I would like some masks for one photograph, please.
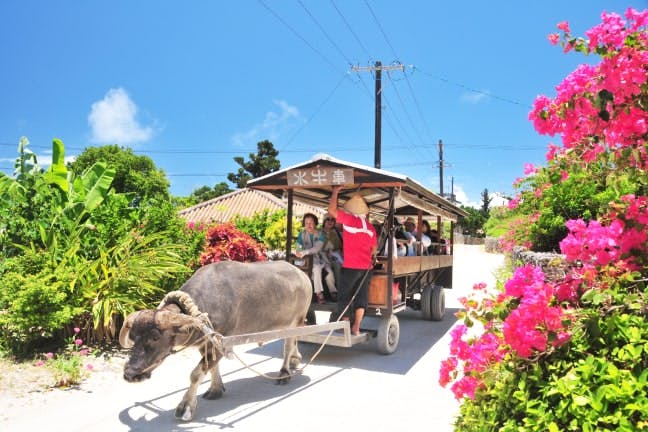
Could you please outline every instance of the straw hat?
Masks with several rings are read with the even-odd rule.
[[[414,218],[410,217],[407,217],[405,221],[404,220],[404,224],[409,223],[414,224],[412,225],[417,225],[417,224]]]
[[[368,213],[369,209],[366,203],[361,194],[355,194],[344,204],[343,209],[355,215],[365,215]]]

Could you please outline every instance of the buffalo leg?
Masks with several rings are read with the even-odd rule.
[[[296,368],[301,361],[301,355],[297,348],[297,339],[294,337],[290,338],[286,338],[284,342],[284,357],[282,366],[279,372],[279,377],[276,382],[278,384],[287,384],[290,380],[291,376],[290,371],[291,368]]]
[[[202,397],[206,399],[212,400],[220,398],[223,394],[225,390],[220,373],[219,366],[220,355],[214,362],[214,364],[211,370],[211,383],[209,389],[204,393]]]
[[[211,352],[201,359],[190,375],[190,385],[188,389],[185,393],[182,400],[175,410],[175,417],[184,421],[188,421],[192,420],[196,410],[197,403],[196,392],[197,394],[197,389],[205,374],[215,366],[220,358],[212,359]],[[212,376],[212,383],[213,381],[213,374]]]

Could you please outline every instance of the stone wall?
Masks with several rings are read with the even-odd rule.
[[[501,239],[494,237],[487,237],[484,239],[485,251],[488,253],[503,253],[502,249],[501,249],[499,241]]]
[[[527,264],[532,264],[541,268],[546,276],[547,281],[556,281],[564,279],[571,266],[565,260],[565,256],[557,253],[537,252],[530,251],[522,247],[515,246],[511,254],[511,259],[514,267],[520,267]]]
[[[484,244],[484,238],[482,237],[474,237],[469,235],[465,235],[461,233],[455,231],[454,236],[454,242],[455,244],[478,245]]]

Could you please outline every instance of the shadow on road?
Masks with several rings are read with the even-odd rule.
[[[313,374],[318,378],[310,379],[308,368],[303,373],[294,375],[289,385],[277,385],[272,381],[257,376],[232,379],[232,375],[241,371],[243,367],[223,375],[226,391],[222,399],[209,401],[200,397],[210,379],[204,380],[200,387],[197,410],[193,421],[189,423],[180,422],[174,418],[175,407],[180,401],[187,387],[159,395],[154,398],[140,402],[122,410],[119,414],[120,422],[133,431],[187,431],[208,427],[223,429],[233,428],[235,424],[291,397],[350,368],[367,370],[376,372],[405,375],[448,331],[458,321],[454,315],[459,309],[447,309],[444,320],[437,322],[422,320],[420,312],[407,310],[398,314],[400,326],[400,339],[397,351],[390,355],[382,355],[376,350],[375,342],[357,345],[351,348],[325,347],[314,361],[313,365],[328,366],[332,368],[332,372]],[[283,341],[279,340],[247,351],[247,353],[266,357],[250,365],[255,367],[273,359],[281,359],[283,355]],[[305,362],[309,361],[320,345],[300,343],[300,349]],[[370,319],[366,327],[371,327]]]
[[[159,402],[172,395],[176,404],[180,402],[186,388],[139,403],[125,409],[119,413],[120,422],[133,431],[184,431],[212,426],[222,429],[232,428],[237,423],[251,416],[261,413],[266,409],[296,395],[312,386],[332,377],[343,370],[339,369],[313,381],[306,375],[296,374],[287,385],[276,385],[274,382],[256,377],[249,377],[226,382],[226,392],[222,399],[216,400],[206,400],[199,396],[196,413],[192,422],[186,423],[174,418],[175,405],[171,410],[160,407]],[[231,414],[216,421],[210,419],[219,417],[227,413]]]
[[[315,364],[346,368],[354,368],[394,374],[406,374],[414,364],[438,342],[457,321],[455,314],[459,309],[446,309],[444,320],[438,322],[422,320],[420,312],[408,309],[397,314],[400,325],[400,338],[397,351],[390,355],[383,355],[377,352],[374,339],[367,344],[361,344],[348,348],[326,346],[314,361]],[[253,349],[248,352],[282,359],[283,347],[282,341],[276,341],[258,348]],[[319,350],[319,345],[300,342],[299,349],[306,363]],[[366,327],[371,328],[372,324],[368,322]],[[370,317],[364,319],[370,322]]]

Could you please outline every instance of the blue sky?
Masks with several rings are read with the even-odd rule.
[[[374,166],[374,80],[371,72],[354,72],[352,66],[403,64],[406,71],[383,72],[382,129],[382,168],[406,174],[435,191],[439,191],[438,140],[444,141],[444,192],[454,183],[454,192],[463,203],[479,205],[481,191],[511,193],[513,180],[523,175],[523,163],[543,164],[547,145],[555,139],[539,136],[526,118],[536,95],[554,96],[554,87],[580,63],[590,60],[579,55],[565,54],[546,40],[559,21],[567,20],[576,36],[598,23],[602,11],[623,13],[630,6],[644,10],[648,2],[600,1],[446,1],[300,0],[182,1],[157,0],[125,1],[71,0],[63,2],[4,0],[0,3],[0,96],[0,170],[11,174],[20,136],[27,136],[41,163],[47,163],[53,138],[62,138],[71,157],[90,145],[121,144],[150,157],[168,175],[173,195],[187,195],[199,186],[219,183],[238,168],[232,158],[255,152],[257,142],[269,138],[278,150],[282,168],[304,161],[319,153]]]

